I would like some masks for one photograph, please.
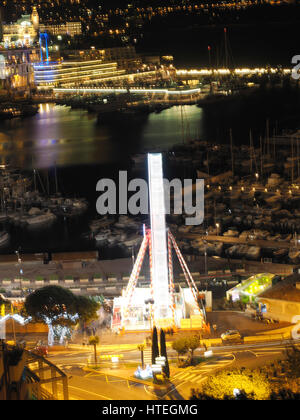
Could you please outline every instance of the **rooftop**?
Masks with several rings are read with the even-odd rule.
[[[259,297],[262,298],[266,298],[282,300],[297,302],[300,302],[300,292],[299,285],[297,288],[297,283],[300,284],[300,274],[294,274],[287,277],[283,280],[279,282],[269,289],[262,293]]]

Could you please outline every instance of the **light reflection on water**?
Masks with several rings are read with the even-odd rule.
[[[10,233],[10,243],[0,249],[0,253],[12,253],[20,247],[23,253],[48,251],[57,252],[96,249],[94,240],[86,238],[86,234],[89,230],[88,224],[96,215],[95,206],[97,195],[95,187],[98,180],[102,177],[117,179],[119,170],[129,168],[129,155],[154,147],[170,148],[174,143],[180,143],[189,136],[196,136],[197,130],[201,131],[202,110],[195,106],[175,107],[137,119],[135,123],[104,125],[97,124],[97,116],[86,111],[48,104],[41,104],[37,115],[30,118],[13,120],[0,123],[0,163],[9,163],[14,167],[30,170],[34,167],[39,169],[39,177],[46,188],[48,181],[51,195],[56,189],[54,165],[57,167],[58,190],[65,196],[85,197],[90,203],[87,213],[77,218],[66,220],[58,218],[51,227],[40,229],[15,228],[10,223],[0,227]],[[112,248],[105,247],[100,249],[102,258],[111,258],[124,255]]]
[[[140,121],[138,120],[134,123],[123,125],[118,124],[109,126],[97,124],[97,116],[82,110],[72,110],[66,107],[49,104],[40,104],[38,114],[32,118],[10,120],[0,124],[0,150],[1,162],[26,169],[30,169],[33,165],[37,168],[48,168],[56,165],[61,167],[92,164],[109,164],[118,162],[132,153],[137,153],[145,148],[160,147],[167,149],[174,144],[179,143],[190,138],[195,138],[202,135],[202,110],[194,106],[175,107],[165,110],[160,113],[152,113]]]

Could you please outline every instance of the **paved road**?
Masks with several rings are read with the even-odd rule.
[[[190,233],[186,233],[179,236],[190,239],[199,239],[208,241],[216,241],[224,243],[233,244],[245,244],[249,246],[257,246],[263,248],[282,248],[289,249],[295,246],[294,242],[278,241],[272,241],[256,239],[250,240],[249,238],[245,238],[211,235],[203,235]]]
[[[252,368],[264,365],[282,357],[287,344],[280,341],[276,342],[252,344],[229,345],[213,349],[214,357],[199,366],[191,367],[177,371],[171,378],[173,387],[170,391],[160,390],[156,390],[149,386],[145,386],[141,384],[133,384],[129,387],[126,380],[109,377],[107,378],[101,374],[82,370],[89,356],[91,356],[91,351],[69,352],[62,354],[50,354],[49,359],[67,373],[69,378],[69,389],[70,399],[81,400],[91,400],[93,399],[102,400],[182,400],[189,399],[192,388],[198,388],[205,378],[217,371],[225,368],[242,367],[242,366]],[[124,358],[128,361],[140,361],[140,352],[135,350],[130,350],[124,353]],[[176,353],[172,349],[168,350],[169,359],[176,359]],[[203,349],[199,349],[195,352],[195,356],[199,355],[203,355]],[[118,370],[111,370],[113,375],[117,375]],[[300,346],[300,342],[296,345]]]

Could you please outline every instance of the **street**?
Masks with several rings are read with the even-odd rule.
[[[229,345],[213,348],[213,358],[196,366],[180,369],[175,367],[176,353],[173,349],[168,349],[168,353],[171,374],[170,381],[174,386],[169,390],[155,389],[149,382],[149,386],[132,382],[128,383],[124,377],[124,363],[136,362],[140,361],[140,352],[134,349],[121,352],[125,356],[119,367],[114,369],[106,363],[100,373],[96,372],[83,370],[86,365],[87,359],[92,356],[92,351],[68,351],[64,353],[50,353],[49,359],[64,371],[69,377],[69,391],[70,399],[78,400],[189,400],[192,388],[198,389],[206,377],[222,369],[240,367],[254,368],[265,365],[283,357],[283,353],[289,342],[277,342],[268,342],[257,344],[247,344]],[[204,349],[196,349],[195,356],[203,356]],[[111,348],[106,354],[116,354],[116,349]],[[130,376],[132,377],[136,368],[132,366]]]

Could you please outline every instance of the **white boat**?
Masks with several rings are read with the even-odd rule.
[[[102,230],[102,231],[95,235],[95,237],[94,237],[97,242],[106,241],[107,241],[109,236],[111,236],[111,231],[108,229],[104,230]]]
[[[25,221],[29,226],[50,223],[56,220],[56,216],[48,210],[49,211],[43,212],[38,213],[40,214],[29,215],[29,217],[26,217]]]
[[[123,242],[123,244],[127,247],[135,246],[141,243],[142,239],[143,238],[139,235],[132,235]]]
[[[127,216],[120,216],[118,220],[119,221],[115,223],[114,226],[118,228],[124,228],[128,227],[128,225],[132,223],[132,219],[131,219]]]
[[[295,260],[298,259],[299,255],[300,257],[300,249],[296,249],[294,248],[290,250],[288,255],[291,260]]]
[[[253,259],[257,260],[260,256],[261,251],[260,247],[252,246],[250,246],[246,252],[245,254],[246,258]]]
[[[8,216],[6,212],[1,212],[0,215],[0,222],[3,222],[7,220]]]
[[[273,253],[274,257],[278,258],[285,257],[288,253],[288,249],[284,248],[280,248],[280,249],[274,251]]]
[[[222,234],[224,235],[222,236],[233,237],[237,237],[239,236],[239,232],[235,230],[230,230],[230,229]]]
[[[0,233],[0,246],[6,245],[9,241],[9,234],[7,232],[3,231],[1,232]]]
[[[113,223],[113,220],[109,220],[107,216],[103,216],[102,218],[93,220],[89,225],[91,231],[94,232],[98,231],[100,229]]]

